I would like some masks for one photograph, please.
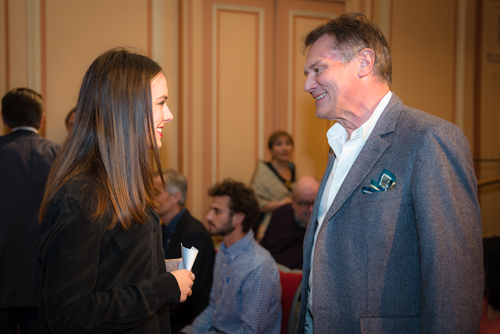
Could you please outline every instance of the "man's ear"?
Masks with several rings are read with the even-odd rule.
[[[232,220],[233,226],[242,226],[242,223],[245,217],[245,214],[243,213],[234,213],[232,216]]]
[[[40,123],[40,127],[41,129],[45,120],[45,112],[43,112],[42,115]]]
[[[176,204],[178,204],[181,198],[181,195],[180,191],[177,191],[173,196]]]
[[[359,75],[360,77],[364,77],[370,74],[373,70],[373,69],[375,62],[375,56],[374,51],[368,48],[365,48],[359,52],[358,58],[359,66]]]

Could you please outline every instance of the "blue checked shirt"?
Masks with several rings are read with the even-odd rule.
[[[252,333],[279,334],[281,327],[281,289],[279,273],[275,261],[267,250],[254,241],[254,233],[250,230],[246,236],[228,248],[222,243],[216,257],[214,272],[214,276],[209,305],[194,321],[192,325],[183,328],[182,332],[189,334],[220,333],[233,333],[237,334]]]

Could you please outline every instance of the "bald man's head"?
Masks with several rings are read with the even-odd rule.
[[[316,198],[319,187],[319,183],[317,179],[311,176],[303,176],[297,180],[293,189],[292,194],[293,201],[292,206],[296,218],[300,224],[305,228],[309,222],[313,207],[313,203]]]

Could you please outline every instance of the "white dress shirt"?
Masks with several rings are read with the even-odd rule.
[[[344,180],[376,124],[380,116],[385,109],[391,98],[392,94],[390,90],[382,99],[370,118],[362,125],[351,133],[351,138],[347,140],[348,134],[344,127],[338,123],[334,124],[327,132],[328,143],[335,154],[335,161],[324,189],[319,208],[318,217],[318,225],[315,232],[313,246],[311,254],[311,270],[309,276],[309,286],[308,307],[312,312],[312,278],[314,259],[314,251],[318,235],[326,215]]]
[[[38,129],[34,128],[35,127],[25,126],[19,126],[21,127],[17,127],[11,130],[13,131],[10,132],[14,132],[20,130],[26,130],[34,132],[38,134]]]

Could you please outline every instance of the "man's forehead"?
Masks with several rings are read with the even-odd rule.
[[[225,208],[229,208],[230,198],[229,196],[225,195],[223,196],[217,196],[211,197],[211,201],[210,206],[214,208],[218,208],[221,209]]]
[[[326,48],[321,50],[321,52],[316,52],[314,53],[308,52],[308,59],[311,64],[313,64],[324,59],[334,60],[337,61],[341,61],[342,57],[340,53],[336,50],[334,50],[330,48],[326,49]]]
[[[313,44],[313,45],[309,50],[306,58],[305,69],[309,69],[313,68],[319,64],[323,61],[327,60],[334,61],[342,61],[342,55],[337,51],[332,49],[331,46],[325,45],[321,45],[324,47],[319,46],[317,49],[313,47],[317,44]]]

